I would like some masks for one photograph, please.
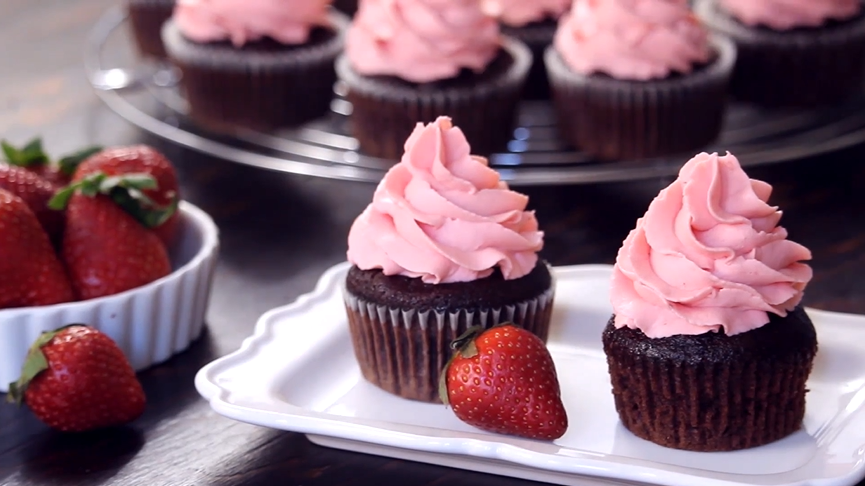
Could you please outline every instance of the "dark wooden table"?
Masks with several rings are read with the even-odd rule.
[[[0,5],[0,61],[4,81],[0,87],[0,136],[20,142],[33,135],[43,135],[48,149],[56,155],[90,143],[113,145],[141,142],[157,144],[180,167],[186,197],[213,215],[222,231],[222,251],[204,336],[185,353],[140,375],[150,401],[145,415],[129,427],[81,435],[63,435],[47,429],[25,410],[0,405],[0,485],[270,485],[358,485],[401,484],[465,486],[473,485],[519,486],[530,482],[322,448],[307,441],[304,436],[234,422],[213,413],[192,387],[194,374],[204,364],[239,347],[260,314],[311,290],[322,270],[344,259],[347,231],[353,219],[371,199],[373,185],[302,178],[249,169],[189,153],[148,138],[103,107],[89,89],[80,63],[84,35],[102,11],[118,0],[4,0]],[[776,185],[773,202],[783,207],[790,236],[813,249],[815,276],[804,303],[828,310],[865,313],[865,150],[857,149],[827,156],[753,170],[751,175]],[[543,255],[555,265],[611,262],[624,236],[666,180],[631,184],[526,189],[547,236]]]

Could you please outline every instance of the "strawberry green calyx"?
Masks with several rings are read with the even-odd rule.
[[[472,326],[466,330],[463,334],[450,343],[450,348],[455,351],[444,367],[440,374],[439,387],[439,396],[443,404],[449,405],[447,386],[447,371],[454,360],[458,355],[464,358],[471,358],[477,355],[478,350],[474,340],[485,330],[482,326]]]
[[[6,140],[0,141],[0,147],[8,163],[25,168],[46,165],[52,165],[51,158],[44,152],[41,138],[34,138],[19,148],[14,146]],[[77,167],[85,160],[91,156],[103,150],[102,146],[91,146],[63,157],[56,163],[60,171],[67,176],[71,176]]]
[[[0,141],[0,147],[8,163],[22,167],[29,167],[48,164],[49,160],[42,147],[42,142],[40,138],[36,138],[29,141],[24,147],[18,148],[12,145],[7,140]]]
[[[52,331],[43,332],[30,347],[22,368],[21,374],[17,382],[10,383],[8,394],[6,398],[7,402],[16,404],[20,406],[23,401],[25,392],[30,383],[42,372],[50,367],[42,348],[49,343],[56,336],[64,330],[71,327],[80,326],[84,326],[84,324],[71,324]]]
[[[60,172],[69,177],[73,175],[78,166],[90,157],[102,151],[104,147],[98,146],[93,146],[78,151],[63,157],[58,161],[58,165]]]
[[[148,173],[132,173],[115,176],[109,176],[102,172],[96,172],[58,191],[48,203],[49,208],[56,210],[63,210],[68,204],[70,199],[76,192],[88,197],[94,197],[100,194],[109,196],[112,200],[146,227],[155,228],[166,222],[177,210],[179,201],[176,195],[172,195],[171,202],[164,206],[158,205],[142,191],[159,189],[156,179]]]

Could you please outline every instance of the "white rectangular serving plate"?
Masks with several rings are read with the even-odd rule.
[[[807,309],[818,331],[819,351],[808,385],[807,409],[803,430],[776,443],[747,450],[719,453],[699,453],[664,448],[633,436],[620,425],[613,401],[605,357],[601,345],[601,332],[611,314],[608,291],[612,267],[604,265],[558,267],[555,307],[548,345],[556,365],[569,420],[568,433],[553,443],[487,433],[460,422],[446,406],[409,401],[386,393],[363,380],[353,352],[340,290],[349,264],[345,262],[326,271],[313,292],[261,316],[253,334],[238,351],[208,364],[196,375],[196,387],[216,412],[238,421],[307,434],[312,441],[324,446],[564,485],[641,483],[677,486],[765,485],[770,486],[852,486],[865,477],[865,340],[865,317]]]

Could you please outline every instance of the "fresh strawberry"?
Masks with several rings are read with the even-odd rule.
[[[553,361],[542,340],[524,329],[508,323],[485,330],[479,327],[472,328],[451,346],[457,350],[443,372],[440,390],[442,401],[450,405],[459,419],[475,427],[492,432],[536,439],[553,440],[562,437],[568,426],[567,415],[561,399],[559,383]]]
[[[119,147],[106,149],[87,159],[78,167],[74,174],[73,181],[79,181],[90,174],[101,172],[109,176],[114,176],[132,173],[140,173],[152,175],[156,180],[158,189],[146,190],[145,194],[158,205],[165,206],[176,204],[180,197],[180,192],[175,168],[165,156],[153,148],[145,145]],[[168,248],[173,244],[178,230],[179,216],[175,214],[154,230]]]
[[[20,148],[15,147],[5,140],[0,143],[0,147],[9,164],[21,167],[38,175],[56,187],[61,187],[69,184],[72,175],[79,164],[92,155],[100,151],[102,147],[90,147],[64,157],[54,163],[43,150],[41,139],[37,138],[30,141],[24,146]]]
[[[39,420],[60,431],[79,432],[120,425],[133,421],[144,412],[146,397],[134,371],[121,350],[108,336],[93,328],[83,325],[71,325],[55,331],[43,333],[30,348],[19,381],[11,384],[7,400],[13,403],[25,403]]]
[[[0,189],[0,309],[6,308],[48,305],[69,302],[74,299],[69,280],[45,232],[34,214],[22,199],[7,191]]]
[[[47,204],[53,195],[56,187],[44,180],[34,173],[20,167],[0,163],[0,189],[4,189],[21,198],[33,212],[52,241],[57,244],[62,233],[64,220],[62,213],[50,209]]]
[[[169,274],[171,266],[165,245],[150,228],[157,227],[174,214],[176,206],[158,207],[142,191],[155,189],[156,183],[152,176],[145,174],[128,174],[113,177],[97,172],[58,192],[49,204],[56,209],[66,208],[66,221],[61,252],[76,295],[81,301],[119,293],[145,285]]]

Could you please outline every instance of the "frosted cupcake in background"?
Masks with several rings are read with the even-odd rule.
[[[338,77],[345,82],[353,109],[349,121],[352,135],[358,139],[362,153],[376,157],[397,160],[401,157],[404,142],[417,122],[430,123],[440,116],[450,116],[465,134],[475,153],[486,156],[503,149],[511,138],[518,103],[531,62],[531,53],[522,42],[502,36],[494,16],[495,5],[477,0],[363,0],[347,34],[345,53],[337,62]]]
[[[143,57],[157,60],[166,58],[166,53],[161,37],[161,30],[163,25],[170,17],[175,5],[175,0],[127,0],[127,10],[134,41],[139,54]]]
[[[545,58],[561,135],[568,142],[599,159],[638,159],[692,152],[702,148],[717,138],[721,130],[725,112],[729,82],[736,56],[735,47],[731,41],[721,36],[711,36],[691,11],[686,0],[575,0],[571,11],[561,19],[553,45],[546,51]]]
[[[533,63],[524,90],[523,97],[527,99],[545,99],[549,97],[549,85],[543,58],[546,48],[552,43],[556,29],[558,20],[570,7],[573,0],[537,0],[533,1],[519,0],[494,0],[497,5],[497,14],[503,34],[507,35],[522,41],[530,48],[533,56]]]
[[[299,124],[322,116],[329,111],[335,79],[334,62],[343,47],[344,32],[349,18],[330,9],[330,0],[179,0],[173,15],[163,28],[163,40],[170,59],[182,72],[182,83],[189,104],[190,116],[197,123],[209,129],[222,132],[250,129],[267,131]]]
[[[470,155],[470,146],[461,130],[452,126],[450,118],[442,117],[427,125],[419,124],[405,143],[403,159],[386,174],[377,189],[372,202],[355,221],[348,236],[348,260],[353,264],[345,280],[344,297],[355,353],[365,379],[390,393],[406,398],[437,403],[440,373],[452,353],[449,344],[472,326],[490,327],[509,320],[546,340],[553,306],[554,281],[549,268],[536,254],[543,248],[543,235],[533,212],[526,210],[528,197],[508,189],[484,158]]]
[[[738,60],[732,83],[732,93],[737,99],[771,107],[797,106],[808,107],[837,103],[862,92],[865,81],[865,14],[862,0],[699,0],[696,8],[698,13],[712,29],[728,36],[736,42],[738,50]]]
[[[778,225],[782,212],[767,203],[773,188],[766,183],[749,179],[734,156],[702,153],[683,165],[677,180],[659,194],[625,240],[617,256],[610,292],[614,315],[603,333],[603,345],[608,361],[616,409],[623,425],[637,436],[667,447],[698,451],[724,451],[749,448],[779,440],[801,429],[805,409],[806,383],[818,348],[815,328],[800,304],[813,270],[802,261],[811,260],[810,250],[787,239],[787,231]]]

